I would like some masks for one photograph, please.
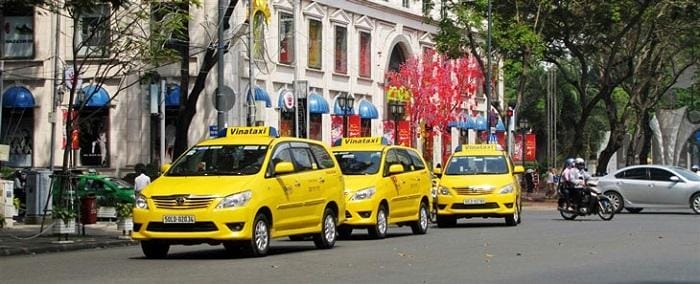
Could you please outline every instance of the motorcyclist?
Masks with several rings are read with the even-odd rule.
[[[569,157],[565,162],[565,168],[562,172],[561,176],[560,191],[561,198],[559,200],[559,204],[558,204],[561,209],[566,209],[565,206],[570,197],[570,193],[573,188],[575,184],[575,179],[577,178],[576,174],[577,170],[575,167],[575,159]]]
[[[573,205],[580,206],[583,195],[586,194],[586,187],[587,181],[592,177],[585,171],[585,160],[579,157],[575,159],[575,166],[570,173],[574,181],[573,190],[570,195],[572,197]]]

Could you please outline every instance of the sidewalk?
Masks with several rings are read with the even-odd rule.
[[[544,192],[539,192],[537,193],[533,193],[528,196],[527,193],[523,193],[522,200],[523,206],[526,207],[549,208],[556,209],[557,205],[558,199],[554,198],[545,198]]]
[[[85,225],[85,235],[82,234],[82,226],[76,227],[76,234],[69,235],[66,242],[66,237],[61,238],[53,233],[49,225],[44,225],[44,233],[39,235],[41,225],[27,225],[15,222],[13,227],[7,227],[0,229],[0,257],[5,256],[18,255],[37,254],[54,252],[71,251],[85,249],[103,248],[136,245],[138,242],[122,236],[122,232],[117,230],[116,222],[98,222],[97,224]]]

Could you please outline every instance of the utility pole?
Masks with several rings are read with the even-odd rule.
[[[301,0],[299,0],[299,4],[297,1],[293,1],[292,5],[293,5],[293,43],[292,42],[293,50],[292,54],[294,57],[293,61],[294,63],[293,86],[294,107],[295,131],[295,137],[300,138],[300,130],[298,108],[299,103],[296,85],[298,83],[299,61],[297,39],[297,35],[298,23],[297,18],[299,14],[298,9],[301,5]]]
[[[254,54],[253,50],[255,37],[254,36],[254,21],[255,17],[254,12],[254,0],[248,0],[249,8],[249,39],[248,43],[249,71],[249,92],[246,96],[246,101],[248,105],[247,112],[247,126],[253,126],[255,123],[255,98],[254,96],[255,92],[256,82],[254,70],[255,65],[254,60]]]
[[[487,67],[486,90],[486,118],[488,126],[488,136],[487,141],[490,141],[492,133],[492,129],[490,124],[491,104],[491,82],[492,72],[491,68],[492,60],[492,49],[491,45],[492,35],[492,1],[490,0],[488,1],[487,30],[488,28],[487,38]]]
[[[217,128],[221,129],[226,127],[226,113],[224,110],[224,95],[223,93],[224,85],[224,17],[226,4],[224,0],[218,0],[218,10],[219,16],[217,54],[217,87],[216,96],[217,122]]]
[[[59,68],[60,34],[60,29],[61,17],[59,12],[55,10],[54,14],[55,18],[54,47],[53,65],[54,71],[54,86],[52,96],[52,108],[50,117],[49,117],[51,125],[50,146],[49,150],[50,154],[49,161],[49,168],[53,173],[54,165],[56,132],[57,106],[60,102],[59,101],[61,84],[60,80],[61,72]],[[66,146],[68,148],[68,142]]]

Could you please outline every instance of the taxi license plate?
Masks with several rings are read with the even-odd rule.
[[[195,217],[191,215],[165,215],[167,216],[163,216],[163,223],[170,224],[191,224],[195,223]]]
[[[465,199],[464,202],[465,205],[476,205],[485,204],[485,200],[481,199]]]

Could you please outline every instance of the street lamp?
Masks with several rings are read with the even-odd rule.
[[[343,112],[343,121],[344,133],[344,137],[348,137],[348,120],[347,118],[349,111],[350,113],[354,105],[354,97],[349,93],[343,93],[339,95],[338,99],[338,103]]]
[[[524,166],[525,163],[525,139],[525,135],[529,128],[529,121],[525,118],[524,117],[520,119],[521,135],[521,161]]]
[[[404,112],[405,112],[404,105],[402,102],[395,100],[391,100],[388,105],[389,105],[390,114],[391,114],[394,121],[394,145],[398,144],[398,120],[402,118],[403,118]]]

